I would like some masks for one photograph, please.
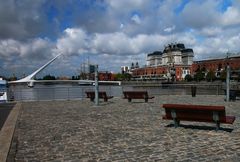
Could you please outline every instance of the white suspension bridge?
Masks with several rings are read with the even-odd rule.
[[[76,82],[81,85],[82,84],[93,84],[96,82],[93,80],[36,80],[34,79],[36,75],[46,68],[48,66],[60,56],[62,55],[60,54],[59,54],[56,56],[41,67],[29,75],[21,79],[14,81],[9,81],[8,84],[12,84],[25,83],[30,87],[34,87],[34,83],[42,83],[47,82],[56,83],[60,82],[63,83],[72,82],[72,83]],[[100,85],[101,83],[108,84],[116,84],[121,85],[121,82],[119,81],[99,81]]]

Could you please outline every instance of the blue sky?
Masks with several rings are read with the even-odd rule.
[[[26,0],[0,0],[0,75],[10,76],[14,74],[19,77],[30,73],[45,63],[56,55],[62,52],[62,56],[47,68],[41,75],[51,74],[69,76],[78,74],[81,64],[85,62],[89,59],[92,64],[99,64],[100,71],[108,71],[119,72],[121,66],[126,65],[130,66],[132,62],[139,62],[140,66],[146,65],[146,55],[154,51],[162,51],[165,45],[174,42],[184,43],[187,48],[192,48],[195,54],[194,59],[199,60],[209,58],[224,57],[227,52],[240,53],[240,2],[231,0],[120,0],[73,0],[69,1],[61,0],[36,0],[32,1]]]

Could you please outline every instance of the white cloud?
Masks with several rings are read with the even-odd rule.
[[[228,51],[231,52],[235,53],[239,53],[240,49],[240,48],[238,45],[240,42],[240,34],[236,35],[238,36],[224,37],[226,36],[214,37],[210,37],[205,40],[202,42],[197,42],[192,46],[195,53],[195,59],[199,60],[203,59],[210,58],[224,57]]]
[[[171,32],[175,29],[175,25],[172,26],[164,29],[164,31],[170,33]]]
[[[209,37],[216,36],[220,34],[221,34],[222,30],[221,28],[217,27],[206,27],[204,28],[199,32],[205,36]]]
[[[84,52],[88,49],[88,38],[89,38],[85,31],[81,29],[77,28],[67,28],[64,32],[63,36],[58,39],[56,45],[56,46],[58,50],[57,52],[62,53],[66,55],[76,55],[80,54]]]
[[[228,7],[226,11],[222,16],[222,24],[226,26],[231,25],[235,25],[240,24],[240,13],[239,9],[238,9],[234,7]]]
[[[181,14],[180,13],[181,17],[180,17],[183,21],[184,25],[191,28],[202,29],[202,28],[211,26],[217,23],[218,24],[220,13],[216,10],[218,6],[218,5],[217,1],[209,0],[205,0],[207,1],[190,1],[185,7]]]
[[[93,54],[97,54],[120,55],[138,55],[136,54],[152,51],[161,48],[161,45],[163,45],[169,41],[168,37],[157,34],[155,35],[151,35],[141,34],[131,37],[126,34],[122,32],[108,33],[103,34],[98,33],[94,34],[88,34],[83,30],[79,28],[69,28],[64,31],[63,36],[57,40],[57,48],[61,53],[69,55],[80,55],[86,53]]]
[[[0,57],[4,58],[4,57],[8,58],[6,57],[12,57],[10,56],[15,55],[19,53],[20,46],[21,46],[20,42],[17,41],[12,39],[6,39],[8,40],[4,40],[0,41]]]
[[[240,33],[237,35],[232,37],[227,40],[226,39],[226,43],[229,48],[228,49],[235,52],[239,52],[240,50],[239,43],[240,45]]]
[[[113,10],[117,12],[127,12],[133,9],[144,9],[148,3],[152,3],[144,0],[106,0],[106,1]]]
[[[52,48],[52,43],[47,39],[36,38],[36,39],[29,40],[28,42],[24,43],[16,40],[10,39],[0,41],[0,57],[5,58],[13,56],[13,55],[19,57],[25,58],[30,56],[30,59],[39,58],[44,58],[45,56],[50,54],[52,52],[50,51]]]
[[[91,44],[93,49],[97,52],[95,53],[105,54],[103,53],[114,55],[123,54],[127,54],[132,51],[131,45],[129,43],[129,38],[123,33],[111,33],[109,34],[97,34],[94,36]]]
[[[47,39],[43,39],[37,38],[28,43],[22,43],[20,47],[20,51],[19,52],[21,57],[25,58],[27,57],[31,57],[31,59],[35,59],[34,58],[38,59],[43,58],[47,58],[52,56],[51,49],[52,51],[53,44]]]
[[[29,38],[33,38],[37,33],[42,32],[44,31],[46,26],[44,12],[41,12],[41,9],[40,9],[45,2],[47,0],[37,0],[33,1],[25,0],[18,1],[12,0],[4,1],[6,0],[0,0],[0,40],[1,38],[8,39],[21,39],[21,40]]]

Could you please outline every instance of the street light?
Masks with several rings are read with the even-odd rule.
[[[171,54],[169,58],[170,58],[169,65],[169,69],[168,67],[171,78],[172,82],[175,81],[175,73],[176,73],[174,65],[174,56]]]
[[[227,60],[226,73],[227,71],[226,80],[226,101],[229,102],[230,90],[230,69],[228,61],[229,57],[229,53],[227,53],[226,62]]]
[[[95,105],[98,106],[99,104],[99,95],[98,97],[99,93],[98,79],[98,65],[95,65]]]

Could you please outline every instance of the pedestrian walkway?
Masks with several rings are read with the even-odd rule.
[[[94,103],[86,99],[79,101],[59,101],[33,102],[23,103],[14,136],[11,150],[8,159],[18,161],[16,162],[25,161],[236,161],[240,161],[240,101],[226,103],[223,96],[200,96],[192,97],[189,95],[165,95],[163,96],[157,96],[152,100],[147,103],[141,100],[136,100],[130,103],[126,100],[119,98],[114,98],[108,102],[100,102],[100,106],[94,106]],[[236,116],[236,120],[233,125],[229,125],[221,124],[222,129],[216,133],[214,123],[182,122],[180,127],[175,129],[170,121],[162,120],[162,116],[165,112],[160,106],[167,103],[201,104],[208,105],[225,105],[227,114]]]

